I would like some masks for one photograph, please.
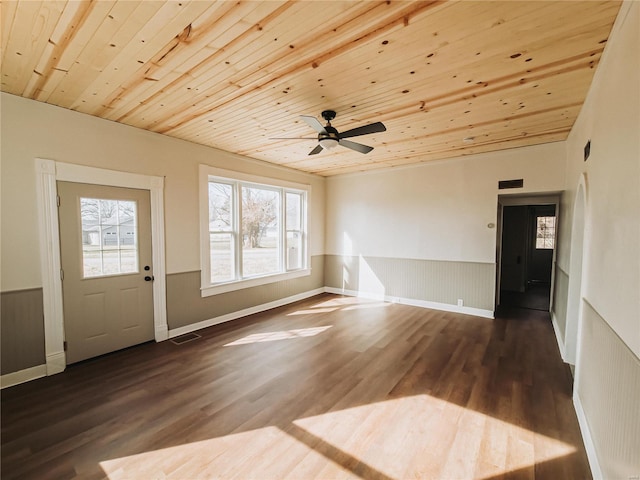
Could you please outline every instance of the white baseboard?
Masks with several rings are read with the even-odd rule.
[[[494,319],[494,312],[490,310],[480,309],[476,308],[422,300],[391,296],[380,294],[343,289],[331,287],[325,287],[324,291],[328,293],[351,296],[407,305],[437,310],[464,314]]]
[[[168,330],[168,338],[172,338],[205,328],[264,311],[293,303],[325,292],[325,288],[320,288],[305,292],[263,304],[227,314],[217,317],[181,327]]]
[[[2,389],[23,383],[43,377],[47,375],[47,365],[37,365],[39,366],[32,367],[18,371],[3,375],[0,378],[0,388]]]
[[[564,343],[564,339],[561,334],[558,323],[555,315],[552,311],[551,315],[552,323],[555,335],[561,355],[561,357],[565,363],[569,363],[566,360],[566,356]]]
[[[573,398],[573,402],[586,451],[593,478],[595,480],[603,480],[603,476],[597,456],[595,445],[592,438],[585,412],[584,411],[578,394],[574,389]]]

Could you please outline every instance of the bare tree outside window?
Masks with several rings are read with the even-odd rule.
[[[232,220],[233,196],[233,186],[229,184],[209,182],[209,232],[211,267],[211,279],[212,283],[228,281],[235,279],[234,242],[234,236]]]
[[[242,186],[242,224],[243,246],[243,275],[247,276],[262,275],[279,271],[279,253],[278,249],[280,236],[279,221],[279,195],[277,191],[253,187]]]

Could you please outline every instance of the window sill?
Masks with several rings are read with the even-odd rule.
[[[237,281],[211,286],[201,287],[201,297],[206,297],[243,289],[282,281],[311,275],[311,268],[305,269],[254,278]]]

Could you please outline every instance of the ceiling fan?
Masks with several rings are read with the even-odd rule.
[[[314,155],[319,153],[324,149],[331,149],[338,145],[366,154],[374,149],[372,147],[345,139],[357,136],[387,131],[383,123],[377,122],[345,131],[341,133],[329,123],[336,117],[336,112],[332,110],[325,110],[321,114],[327,123],[325,127],[315,116],[301,115],[300,117],[312,128],[318,132],[317,138],[319,143],[308,155]]]

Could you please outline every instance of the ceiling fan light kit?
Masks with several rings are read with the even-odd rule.
[[[319,140],[320,145],[325,149],[331,149],[335,148],[338,144],[339,143],[337,139],[333,138],[323,138]]]

